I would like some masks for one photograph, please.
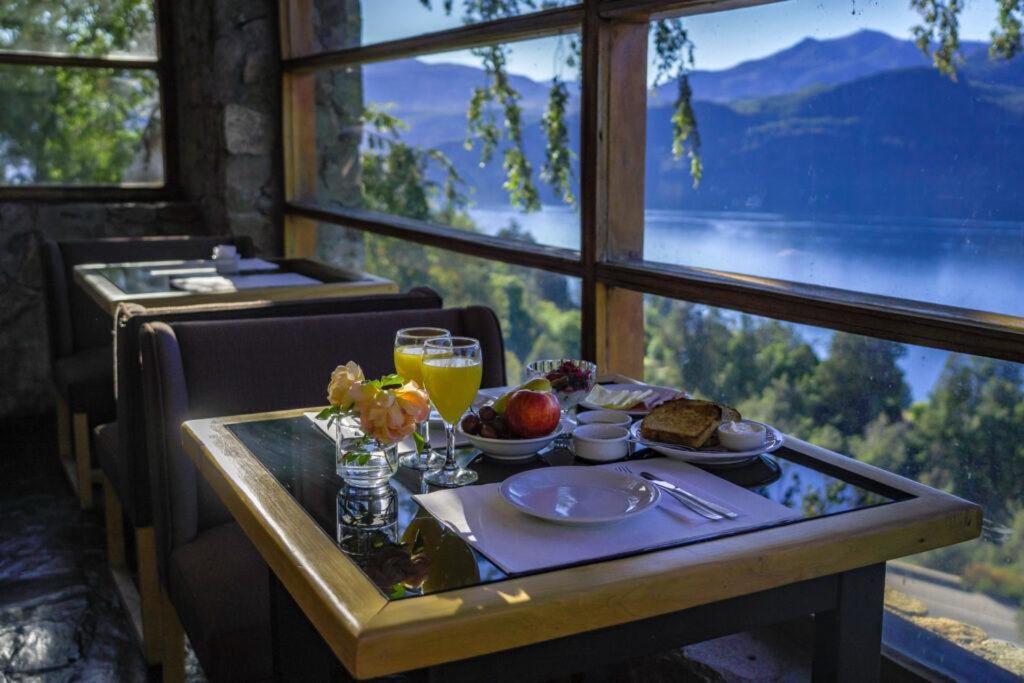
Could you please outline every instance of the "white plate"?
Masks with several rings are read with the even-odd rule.
[[[616,383],[600,385],[610,391],[634,391],[651,389],[657,392],[664,392],[671,397],[677,394],[686,395],[685,393],[668,387],[638,383]],[[609,410],[605,407],[588,401],[585,399],[578,404],[582,407],[592,410]],[[636,410],[622,410],[633,417],[645,416],[651,412],[647,409],[640,409]]]
[[[784,437],[780,431],[772,426],[751,420],[744,420],[766,427],[766,441],[764,446],[747,451],[730,451],[720,446],[695,449],[683,446],[658,442],[645,439],[641,436],[640,431],[642,421],[635,422],[630,429],[630,433],[639,443],[652,449],[670,458],[693,463],[723,464],[733,464],[745,461],[758,455],[775,451],[784,444]]]
[[[600,467],[567,466],[539,468],[520,473],[506,479],[500,486],[501,495],[512,505],[527,514],[557,523],[575,525],[606,523],[625,519],[650,509],[658,503],[660,492],[654,485],[638,476]]]
[[[505,462],[522,462],[530,459],[541,450],[545,448],[556,438],[566,430],[571,430],[571,425],[563,419],[556,430],[545,436],[532,439],[493,439],[467,434],[461,430],[461,426],[456,427],[456,435],[479,449],[487,456],[495,460]]]

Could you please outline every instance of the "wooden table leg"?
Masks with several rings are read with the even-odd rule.
[[[84,413],[73,413],[73,426],[75,459],[76,465],[76,477],[78,485],[78,493],[81,510],[91,510],[93,506],[92,467],[90,433],[88,415]]]
[[[831,681],[869,683],[879,680],[880,667],[885,568],[884,563],[845,572],[837,577],[838,589],[836,608],[815,614],[815,635],[812,677],[815,682]]]

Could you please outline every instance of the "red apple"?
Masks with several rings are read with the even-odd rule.
[[[550,434],[558,426],[561,413],[557,398],[551,392],[540,392],[522,389],[516,392],[509,398],[506,410],[506,417],[510,430],[515,437],[522,438],[537,438]]]

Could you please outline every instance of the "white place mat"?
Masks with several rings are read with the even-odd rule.
[[[439,417],[437,419],[431,418],[430,423],[430,445],[433,449],[442,451],[446,448],[444,426]],[[320,420],[316,419],[317,412],[305,412],[304,416],[315,424],[325,436],[333,441],[335,437],[328,425],[326,420]],[[399,453],[415,451],[415,442],[411,437],[399,442]],[[456,446],[468,445],[469,441],[456,430],[455,441]]]
[[[296,273],[278,273],[177,278],[171,279],[171,286],[180,290],[199,293],[216,293],[267,287],[279,287],[323,284],[319,280]]]
[[[676,545],[684,542],[803,517],[800,513],[685,463],[662,458],[624,463],[636,474],[647,471],[681,486],[706,499],[729,507],[740,513],[736,519],[713,521],[694,513],[664,492],[656,508],[621,522],[591,526],[567,526],[537,519],[517,510],[503,499],[496,484],[447,489],[413,496],[421,505],[468,543],[508,574],[521,574],[610,558],[643,550]],[[621,463],[601,466],[614,467]]]

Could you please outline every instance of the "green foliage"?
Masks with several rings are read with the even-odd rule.
[[[959,52],[959,15],[962,9],[961,0],[911,0],[911,6],[922,15],[923,23],[912,29],[916,44],[925,55],[931,55],[933,62],[940,72],[955,78],[957,61],[960,61]]]
[[[361,190],[364,208],[422,220],[428,220],[433,214],[432,206],[436,205],[439,219],[449,223],[445,216],[455,215],[467,205],[467,199],[460,189],[465,185],[450,160],[438,150],[417,148],[402,141],[401,134],[406,128],[405,123],[383,110],[369,106],[363,112],[366,151],[361,156]],[[440,185],[429,176],[432,169],[438,170],[444,179]]]
[[[153,72],[11,65],[0,68],[0,148],[0,183],[121,183],[147,134],[154,135],[159,125],[158,83]],[[100,56],[113,52],[152,52],[153,14],[148,0],[51,0],[6,0],[0,7],[0,46],[28,50],[59,51]]]
[[[80,55],[101,56],[113,53],[155,54],[154,32],[155,22],[151,0],[5,0],[0,7],[0,47],[43,52],[67,52]]]
[[[566,111],[569,95],[566,85],[556,76],[553,81],[546,110],[542,120],[542,126],[548,141],[545,162],[541,175],[543,180],[560,191],[564,202],[574,207],[576,203],[572,190],[572,155],[569,149],[568,129],[565,123]]]
[[[991,36],[990,55],[997,58],[1010,59],[1019,54],[1024,46],[1022,39],[1022,20],[1024,20],[1024,0],[997,0],[998,8],[997,29],[992,31]]]
[[[695,114],[692,105],[692,94],[688,74],[694,63],[694,45],[680,19],[656,21],[651,27],[656,55],[654,83],[655,87],[671,77],[676,79],[678,87],[671,120],[673,133],[672,148],[675,158],[680,159],[685,154],[689,157],[694,188],[699,185],[703,172],[703,165],[700,153],[700,138]]]
[[[2,66],[0,70],[0,97],[5,102],[0,111],[0,172],[7,176],[0,181],[16,184],[37,183],[119,183],[139,150],[148,127],[158,125],[157,80],[150,72],[132,73],[107,69],[78,69],[46,67]]]
[[[931,55],[933,62],[940,72],[955,79],[957,65],[963,60],[960,54],[959,17],[964,7],[962,0],[911,0],[911,6],[921,15],[922,23],[912,29],[918,48],[926,55]],[[991,32],[990,56],[994,59],[1009,59],[1017,55],[1022,49],[1022,20],[1024,16],[1024,0],[996,0],[998,6],[997,27]]]

